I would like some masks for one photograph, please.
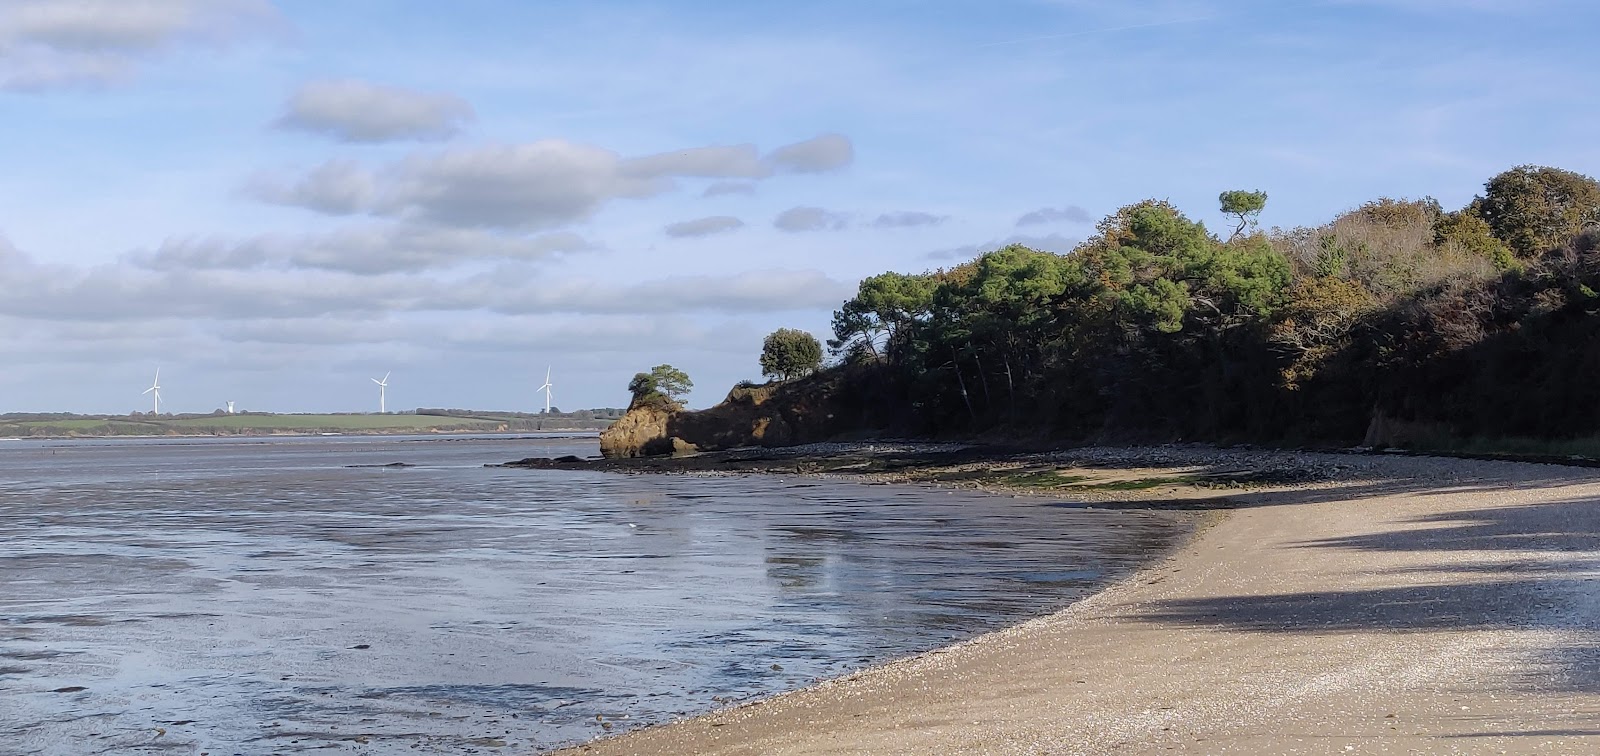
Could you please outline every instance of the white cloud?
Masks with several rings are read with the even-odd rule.
[[[756,185],[752,182],[720,181],[708,185],[700,195],[705,198],[727,195],[754,195],[756,191]]]
[[[621,170],[628,175],[649,179],[674,177],[729,178],[762,178],[771,174],[771,170],[761,161],[757,148],[753,145],[714,146],[685,149],[625,160]]]
[[[246,192],[265,202],[302,207],[333,215],[347,215],[366,211],[371,208],[377,197],[376,178],[355,161],[336,159],[325,163],[298,180],[286,185],[272,178],[258,177],[246,186]]]
[[[533,285],[495,299],[490,306],[493,311],[513,314],[550,312],[607,313],[677,313],[699,311],[735,313],[761,313],[834,308],[849,295],[853,287],[817,271],[761,270],[722,276],[683,276],[630,285],[617,285],[594,281],[575,281],[551,287]]]
[[[476,230],[394,224],[345,229],[329,233],[298,235],[269,234],[238,240],[211,238],[171,238],[156,249],[134,252],[125,258],[135,266],[157,271],[281,269],[306,268],[364,274],[419,271],[487,261],[531,261],[565,253],[590,251],[596,246],[576,234],[562,232],[530,237],[492,233]]]
[[[130,79],[142,62],[181,44],[220,44],[279,20],[277,12],[267,0],[8,0],[0,6],[0,89],[39,89],[75,85],[104,85]]]
[[[372,171],[347,160],[331,160],[296,181],[258,179],[246,189],[265,201],[306,208],[333,215],[364,214],[449,226],[526,230],[555,227],[585,219],[614,199],[651,197],[675,189],[675,178],[762,178],[776,170],[809,171],[839,163],[841,143],[847,160],[850,150],[847,138],[832,136],[782,147],[763,160],[751,145],[697,147],[627,159],[603,148],[553,138],[527,144],[474,146],[418,154]]]
[[[714,216],[670,224],[664,228],[664,232],[669,236],[677,238],[699,237],[732,231],[741,228],[745,225],[743,221],[737,218],[729,216]]]
[[[424,92],[357,80],[342,79],[314,81],[304,84],[288,101],[284,115],[277,122],[280,127],[324,134],[346,142],[381,142],[406,139],[437,140],[453,136],[475,117],[472,106],[463,99],[452,94]]]
[[[812,139],[778,148],[767,157],[767,161],[778,170],[799,173],[818,173],[840,169],[854,161],[854,149],[851,140],[839,134],[827,134]]]
[[[276,267],[294,245],[286,240],[257,240],[235,247],[209,246],[204,242],[133,255],[120,262],[86,268],[39,264],[6,244],[0,246],[0,284],[13,294],[0,300],[0,315],[47,321],[140,321],[173,318],[215,321],[446,312],[654,314],[696,312],[765,313],[824,308],[836,305],[851,287],[818,271],[763,270],[724,275],[678,277],[628,284],[592,279],[554,279],[523,261],[508,261],[493,269],[453,275],[421,271],[417,265],[374,264],[368,270],[346,258],[323,267]],[[292,252],[314,262],[317,250]],[[531,246],[555,243],[543,236],[527,242]]]
[[[346,161],[330,161],[288,187],[261,180],[250,190],[262,199],[331,214],[360,213],[454,226],[511,229],[546,228],[584,219],[606,202],[616,198],[651,196],[670,188],[670,181],[623,174],[620,157],[610,150],[559,140],[547,140],[521,145],[490,145],[417,155],[373,173]]]
[[[1093,218],[1087,211],[1080,207],[1072,205],[1059,208],[1049,207],[1042,208],[1026,213],[1018,218],[1015,225],[1019,227],[1059,222],[1088,223],[1092,222]]]
[[[842,230],[849,225],[850,217],[846,214],[829,211],[819,207],[801,206],[782,211],[774,220],[774,227],[787,232],[804,232],[828,230]]]
[[[898,211],[879,215],[872,225],[878,228],[898,228],[937,225],[947,220],[949,216],[917,211]]]

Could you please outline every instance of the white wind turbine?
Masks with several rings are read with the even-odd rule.
[[[552,393],[553,385],[551,381],[551,369],[547,366],[547,375],[546,380],[543,385],[539,387],[536,391],[544,391],[546,394],[546,399],[545,414],[550,414],[552,406]]]
[[[380,387],[380,414],[386,413],[386,391],[387,383],[390,373],[387,372],[382,380],[375,378],[370,379]]]
[[[152,386],[144,391],[142,395],[154,392],[154,413],[159,415],[160,409],[160,397],[159,374],[159,366],[155,374],[155,378]]]

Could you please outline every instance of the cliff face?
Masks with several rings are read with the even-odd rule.
[[[825,440],[856,429],[856,414],[843,411],[837,404],[839,394],[834,378],[826,374],[787,383],[735,388],[722,403],[701,411],[681,411],[656,402],[635,406],[601,436],[601,452],[607,458],[650,456],[716,450],[747,446],[785,446]]]
[[[600,435],[600,446],[602,454],[607,458],[620,458],[650,456],[693,450],[675,448],[669,432],[670,419],[679,411],[664,403],[647,403],[635,405]]]

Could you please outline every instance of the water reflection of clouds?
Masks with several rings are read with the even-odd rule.
[[[766,478],[639,477],[481,468],[482,462],[589,452],[593,441],[361,442],[271,444],[102,444],[74,448],[66,461],[45,449],[12,448],[0,460],[0,530],[19,535],[0,544],[0,689],[19,705],[0,710],[0,727],[40,753],[63,753],[61,742],[120,748],[132,734],[165,727],[169,744],[215,750],[349,745],[357,735],[383,748],[466,748],[485,734],[542,747],[597,735],[596,714],[621,729],[799,685],[877,660],[911,653],[1061,606],[1179,532],[1178,516],[1080,511],[967,493]],[[419,465],[402,471],[348,466],[397,461]],[[92,715],[101,738],[84,740],[83,715]],[[31,488],[4,482],[43,479],[50,484]],[[112,705],[137,698],[139,709]]]

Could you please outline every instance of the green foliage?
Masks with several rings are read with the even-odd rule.
[[[651,373],[641,372],[635,375],[630,382],[628,387],[634,405],[654,397],[662,396],[656,379]]]
[[[816,338],[807,332],[795,329],[781,328],[766,337],[759,360],[763,376],[786,380],[811,374],[821,366],[823,354],[821,345]]]
[[[832,327],[834,338],[829,340],[829,346],[837,355],[858,348],[878,357],[880,341],[895,342],[905,329],[928,311],[935,286],[935,277],[930,275],[908,275],[890,272],[864,279],[859,285],[857,295],[834,313]]]
[[[1528,165],[1517,167],[1493,177],[1486,183],[1484,194],[1475,204],[1475,209],[1496,236],[1518,256],[1524,258],[1534,257],[1561,246],[1588,224],[1600,223],[1600,183],[1588,176],[1555,168]]]
[[[1600,362],[1600,225],[1584,227],[1589,179],[1553,169],[1517,169],[1492,180],[1486,197],[1459,211],[1445,212],[1434,199],[1379,199],[1349,210],[1323,226],[1241,235],[1266,202],[1259,192],[1229,192],[1219,199],[1243,225],[1225,242],[1166,202],[1150,200],[1123,208],[1098,224],[1096,235],[1065,256],[1012,245],[945,270],[915,275],[889,273],[867,279],[835,315],[833,347],[852,379],[844,384],[875,427],[939,434],[1016,427],[1085,439],[1283,440],[1360,443],[1369,426],[1440,423],[1452,433],[1509,436],[1590,433],[1600,425],[1600,385],[1591,378]],[[1524,248],[1550,253],[1530,260]]]
[[[1464,210],[1441,214],[1434,225],[1435,244],[1442,247],[1452,245],[1491,262],[1497,270],[1503,271],[1521,268],[1521,264],[1508,246],[1497,237],[1474,205]]]
[[[1125,319],[1167,333],[1178,333],[1188,322],[1199,327],[1228,327],[1245,319],[1267,315],[1291,277],[1288,262],[1264,242],[1248,240],[1240,244],[1221,244],[1199,223],[1189,220],[1168,203],[1151,201],[1125,208],[1078,254],[1105,287],[1105,293]]]
[[[1253,226],[1264,209],[1267,199],[1267,193],[1259,191],[1231,190],[1222,192],[1219,196],[1220,209],[1222,213],[1238,217],[1239,224],[1234,233],[1235,237],[1248,226]]]
[[[656,390],[673,402],[679,402],[693,387],[693,383],[686,373],[668,364],[663,364],[654,367],[648,375]]]
[[[1344,278],[1349,276],[1350,270],[1350,253],[1331,236],[1325,236],[1319,241],[1316,255],[1312,262],[1311,271],[1316,278]]]
[[[1472,246],[1462,232],[1455,231],[1441,240],[1440,229],[1456,229],[1455,214],[1443,214],[1435,199],[1404,200],[1381,198],[1342,214],[1324,226],[1275,234],[1268,242],[1288,259],[1299,276],[1342,277],[1355,281],[1383,302],[1395,302],[1448,279],[1483,280],[1495,276],[1492,247],[1482,245]]]

